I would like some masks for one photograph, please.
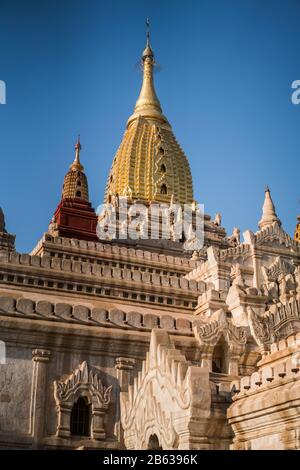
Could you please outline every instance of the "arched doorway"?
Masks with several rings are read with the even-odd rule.
[[[150,436],[148,444],[148,450],[163,450],[159,443],[159,442],[158,438],[156,434],[154,434]]]
[[[70,427],[71,435],[84,436],[90,436],[91,418],[91,405],[87,401],[85,397],[79,397],[77,401],[74,404],[71,412],[70,421]]]
[[[227,343],[224,340],[224,338],[221,338],[215,346],[214,349],[212,359],[212,372],[219,373],[228,374],[229,360],[229,352]]]

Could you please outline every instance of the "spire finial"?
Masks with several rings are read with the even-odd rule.
[[[150,46],[150,20],[148,17],[146,20],[146,29],[147,27],[146,34],[147,39],[146,44],[148,46]]]
[[[165,125],[169,126],[167,119],[163,116],[161,106],[154,87],[154,82],[153,71],[155,64],[154,54],[150,45],[150,21],[148,17],[146,21],[147,34],[146,32],[147,39],[147,43],[142,55],[143,82],[140,94],[135,106],[134,113],[128,120],[127,125],[128,126],[140,116],[153,120],[159,121]]]
[[[75,150],[75,157],[74,161],[71,166],[70,169],[73,170],[83,171],[84,168],[83,167],[80,162],[80,152],[82,148],[80,140],[80,134],[78,134],[77,143],[76,141]]]
[[[263,228],[271,225],[275,222],[277,222],[281,226],[281,222],[276,213],[276,211],[275,206],[271,197],[269,186],[267,185],[265,189],[265,198],[263,206],[262,217],[258,224],[260,229],[264,229]]]

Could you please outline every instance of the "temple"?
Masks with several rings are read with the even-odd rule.
[[[65,176],[61,199],[47,230],[30,253],[19,253],[15,247],[15,236],[9,233],[0,209],[0,447],[7,449],[183,449],[201,450],[300,449],[300,222],[293,238],[284,230],[268,186],[262,196],[262,215],[257,207],[258,230],[241,233],[237,226],[229,236],[222,225],[222,216],[203,214],[203,241],[198,247],[188,234],[176,235],[173,207],[191,206],[191,229],[196,218],[198,203],[194,199],[192,177],[188,160],[176,139],[170,123],[163,113],[154,85],[153,69],[155,60],[148,32],[146,46],[142,54],[143,79],[140,94],[111,167],[104,197],[105,211],[97,216],[89,199],[88,184],[82,163],[80,139],[76,142],[74,160]],[[136,237],[124,237],[124,230],[136,220],[132,209],[142,204],[150,218],[158,223],[158,237],[152,238],[150,228],[140,221],[135,226]],[[117,230],[102,239],[99,235],[99,226],[105,219],[105,230],[115,212]],[[195,184],[201,184],[201,177],[194,175]],[[125,199],[129,209],[123,219]],[[165,214],[171,221],[169,225],[164,223]]]

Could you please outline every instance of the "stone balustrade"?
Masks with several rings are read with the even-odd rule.
[[[194,269],[198,265],[197,261],[190,258],[178,257],[170,255],[166,255],[159,253],[129,247],[119,246],[97,242],[88,241],[58,237],[54,237],[45,233],[42,239],[35,248],[32,253],[37,253],[44,243],[65,249],[70,248],[79,249],[83,251],[88,252],[92,255],[100,256],[106,256],[112,260],[114,256],[126,258],[127,261],[130,258],[140,262],[147,261],[145,262],[159,263],[160,266],[164,265],[169,266],[185,267],[188,270]]]
[[[62,273],[74,273],[87,276],[95,276],[98,278],[104,278],[108,280],[127,281],[141,283],[144,285],[152,285],[170,289],[181,289],[179,291],[194,292],[196,296],[203,292],[203,283],[193,280],[189,280],[184,277],[168,276],[156,273],[143,272],[140,270],[114,267],[102,265],[95,263],[91,263],[67,259],[44,256],[43,257],[13,252],[7,258],[7,263],[12,265],[27,266],[35,268],[42,268],[51,271],[59,271]],[[104,247],[114,248],[123,249],[118,247],[112,247],[109,245],[104,245]],[[75,240],[80,244],[82,241]],[[83,242],[87,244],[93,242]],[[133,250],[137,252],[142,250]],[[2,264],[4,260],[2,257]]]

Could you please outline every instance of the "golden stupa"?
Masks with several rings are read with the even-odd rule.
[[[105,195],[105,202],[109,203],[113,195],[126,196],[131,199],[136,200],[154,201],[170,203],[171,199],[181,204],[193,202],[193,187],[191,173],[187,158],[177,141],[170,125],[163,113],[159,100],[154,89],[153,70],[155,63],[154,54],[151,48],[148,33],[146,47],[142,55],[143,79],[141,91],[132,116],[128,119],[127,126],[122,142],[115,156],[108,179]]]

